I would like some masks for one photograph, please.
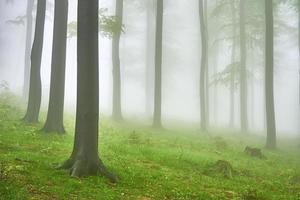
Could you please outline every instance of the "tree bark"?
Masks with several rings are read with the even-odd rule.
[[[30,64],[31,66],[30,58],[30,54],[32,46],[33,19],[32,14],[34,6],[34,0],[28,0],[26,12],[26,25],[27,23],[26,30],[26,35],[25,54],[24,71],[23,90],[23,97],[27,102],[29,89],[30,73]]]
[[[232,42],[231,63],[234,68],[231,69],[230,82],[230,120],[229,124],[232,129],[234,127],[235,107],[235,75],[236,71],[235,69],[235,65],[236,59],[235,61],[236,51],[236,16],[235,1],[231,1],[230,6],[231,4],[232,22],[232,33],[233,37]]]
[[[66,58],[66,49],[67,35],[68,13],[68,0],[55,0],[55,8],[54,23],[53,38],[52,59],[51,72],[50,91],[50,95],[48,111],[47,117],[45,125],[43,129],[46,132],[65,133],[63,122],[64,104],[65,78]]]
[[[153,123],[153,127],[157,128],[161,128],[162,126],[161,117],[161,113],[162,93],[162,43],[163,23],[163,7],[164,1],[162,0],[158,0],[157,2],[157,6],[156,27],[156,32],[155,57],[155,84],[154,105],[154,112]]]
[[[206,99],[205,84],[206,86],[205,78],[207,66],[207,61],[208,57],[207,50],[208,46],[207,41],[207,28],[205,23],[204,8],[204,4],[203,0],[199,0],[199,12],[200,24],[201,38],[202,54],[201,58],[200,77],[200,105],[201,125],[201,131],[205,132],[207,131],[206,106]]]
[[[247,133],[248,129],[248,124],[247,103],[247,80],[246,59],[246,34],[245,11],[246,13],[245,6],[245,0],[241,0],[240,3],[240,54],[241,58],[240,67],[240,106],[241,128],[242,132],[243,132]]]
[[[204,22],[206,26],[206,41],[207,39],[206,46],[207,56],[206,61],[205,78],[205,90],[206,114],[206,121],[207,127],[209,126],[210,116],[210,102],[209,104],[210,96],[210,89],[209,84],[210,80],[209,65],[209,58],[208,60],[209,54],[209,43],[208,26],[208,4],[207,0],[204,0]]]
[[[273,72],[274,64],[274,59],[273,55],[274,49],[273,45],[274,41],[274,36],[273,15],[273,0],[265,0],[265,6],[266,28],[266,55],[265,78],[265,82],[266,102],[267,134],[267,136],[266,147],[270,149],[275,149],[276,147],[276,130],[274,102],[274,89],[273,84],[274,70]]]
[[[43,43],[44,33],[45,15],[46,9],[46,0],[38,0],[37,8],[37,12],[35,32],[34,40],[32,49],[31,54],[31,59],[30,80],[29,95],[27,111],[24,118],[24,121],[30,123],[37,123],[38,121],[39,114],[41,102],[41,77],[40,73],[42,56]]]
[[[118,31],[113,34],[112,44],[112,48],[113,76],[113,101],[112,116],[115,121],[122,121],[123,119],[122,115],[121,98],[121,81],[120,60],[120,55],[119,57],[120,47],[119,49],[120,43],[121,31]],[[123,18],[123,0],[116,0],[115,16],[117,17],[118,23],[122,24]]]
[[[147,34],[146,47],[147,45],[146,57],[147,63],[146,61],[145,80],[145,112],[148,117],[152,116],[153,106],[154,89],[153,85],[154,81],[154,73],[155,59],[154,61],[155,53],[155,26],[156,6],[154,0],[148,0],[147,3]]]
[[[77,41],[78,45],[77,54],[77,60],[78,64],[77,71],[77,106],[76,117],[75,138],[73,151],[70,158],[60,167],[64,169],[70,169],[71,173],[71,176],[78,177],[95,175],[100,174],[108,178],[113,182],[117,182],[117,177],[110,173],[106,168],[100,159],[98,153],[98,133],[99,111],[99,83],[98,38],[98,8],[99,4],[98,0],[78,0],[78,34]]]

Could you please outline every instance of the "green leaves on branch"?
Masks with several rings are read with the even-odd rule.
[[[237,87],[240,83],[239,84],[240,78],[240,62],[235,62],[226,66],[224,70],[214,75],[210,84],[211,85],[215,85],[219,84],[224,85],[229,87],[233,78],[234,81],[234,85]],[[246,73],[248,78],[254,77],[254,75],[251,71],[247,70]]]
[[[99,33],[103,36],[108,38],[112,38],[114,34],[123,33],[124,33],[124,27],[123,25],[118,18],[118,17],[110,15],[107,15],[107,9],[105,8],[101,8],[99,11]],[[77,22],[73,21],[68,24],[68,38],[76,37],[77,35]]]

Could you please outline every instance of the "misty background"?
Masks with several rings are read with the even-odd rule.
[[[201,50],[201,43],[197,0],[184,1],[180,0],[165,0],[163,43],[163,80],[162,85],[163,89],[162,110],[163,123],[168,127],[178,121],[193,126],[198,126],[200,120],[199,91],[199,85]],[[150,125],[152,113],[149,113],[145,91],[146,83],[147,33],[147,14],[144,1],[135,1],[125,0],[124,5],[124,32],[121,37],[120,50],[122,89],[122,105],[124,117],[133,120],[146,120]],[[299,136],[300,125],[299,92],[298,86],[299,78],[299,60],[296,33],[286,29],[275,32],[275,69],[274,80],[276,123],[279,136]],[[8,3],[4,0],[0,0],[0,80],[7,81],[11,90],[21,95],[24,73],[25,25],[15,25],[6,22],[26,14],[26,1],[18,1],[14,3]],[[248,92],[248,104],[249,126],[251,130],[260,133],[265,130],[264,87],[264,58],[262,52],[248,50],[247,68],[253,68],[253,85],[249,79]],[[111,40],[102,36],[99,41],[100,55],[100,113],[108,117],[111,113],[112,91],[112,73]],[[212,83],[210,93],[210,127],[228,127],[230,109],[229,105],[229,90],[227,86],[219,84],[215,87]],[[53,21],[53,5],[49,2],[47,6],[42,64],[43,108],[47,108],[49,96]],[[68,38],[67,47],[65,106],[66,112],[74,113],[76,102],[76,38]],[[221,72],[230,62],[230,45],[224,42],[219,47],[218,59],[210,53],[209,62],[210,76],[213,80],[212,66],[217,66],[217,72]],[[279,18],[289,26],[297,28],[297,13],[284,4],[276,9],[275,19]],[[69,22],[76,21],[77,5],[77,0],[69,0]],[[99,7],[109,9],[107,14],[114,15],[114,2],[102,0]],[[236,128],[239,128],[239,93],[236,89],[236,101],[235,120]],[[215,27],[209,27],[211,33]],[[213,45],[210,45],[210,51],[213,51]],[[211,20],[209,15],[207,20]]]

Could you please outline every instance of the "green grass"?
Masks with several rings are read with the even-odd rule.
[[[41,200],[48,199],[90,199],[153,200],[175,200],[244,199],[261,199],[280,200],[289,199],[293,200],[300,199],[300,181],[296,178],[300,173],[300,150],[295,141],[280,141],[278,150],[272,151],[262,150],[268,159],[262,160],[250,157],[243,153],[244,148],[248,145],[256,147],[262,147],[264,143],[264,138],[252,135],[211,133],[207,135],[191,131],[158,131],[145,127],[129,125],[118,125],[105,120],[101,121],[100,140],[100,152],[102,159],[108,168],[120,177],[120,183],[112,184],[102,177],[92,177],[80,179],[70,178],[67,171],[56,170],[55,166],[67,159],[71,152],[73,144],[73,120],[70,116],[66,118],[67,129],[69,134],[63,136],[43,134],[39,131],[42,124],[32,125],[24,124],[19,120],[22,116],[22,110],[10,102],[9,106],[2,98],[0,102],[0,199],[7,200],[14,199],[18,200],[33,199]],[[210,174],[206,173],[217,160],[225,160],[230,162],[237,174],[231,178],[225,178],[220,174]]]

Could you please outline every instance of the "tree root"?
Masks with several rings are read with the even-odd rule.
[[[109,181],[113,183],[117,183],[119,179],[107,169],[101,161],[100,159],[92,160],[75,159],[69,158],[71,159],[66,160],[63,164],[57,167],[57,169],[68,170],[70,170],[70,173],[71,177],[75,177],[79,178],[83,177],[100,175],[105,177],[109,179]]]

